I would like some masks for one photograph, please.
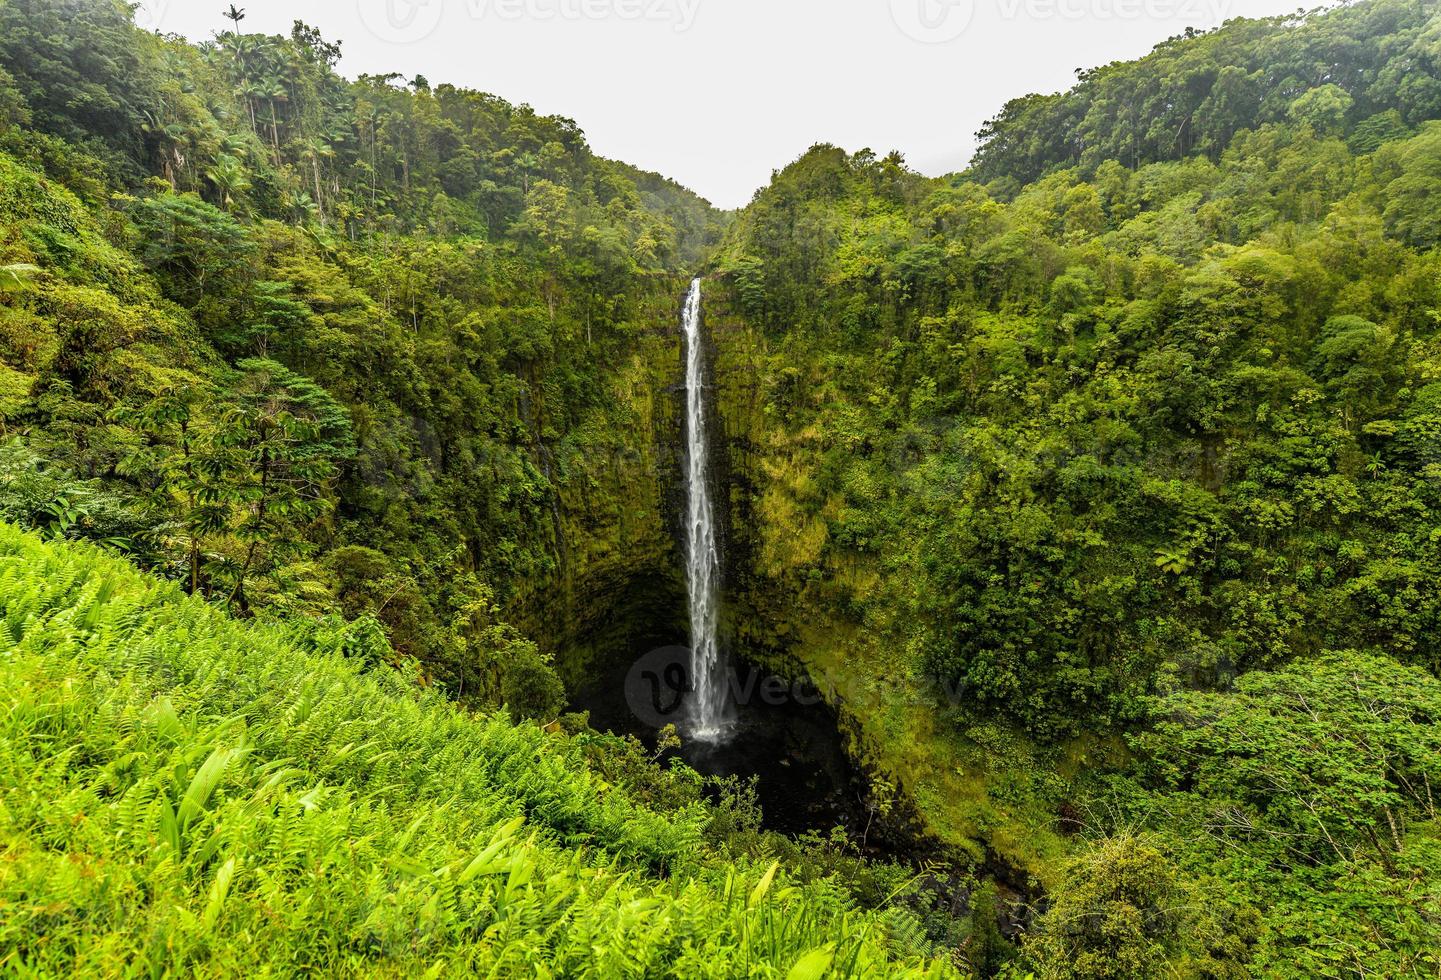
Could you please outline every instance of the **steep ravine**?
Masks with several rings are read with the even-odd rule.
[[[776,819],[778,829],[797,830],[829,818],[851,825],[893,855],[927,855],[990,870],[1017,885],[1061,844],[1050,830],[993,802],[989,773],[970,747],[938,727],[925,701],[894,694],[909,690],[904,676],[887,676],[902,633],[873,611],[864,618],[851,614],[880,576],[868,563],[818,564],[827,531],[823,523],[805,520],[790,502],[805,490],[808,435],[790,433],[770,405],[775,372],[767,337],[734,314],[723,280],[707,280],[704,314],[713,446],[712,469],[724,582],[723,643],[742,668],[791,681],[813,681],[825,700],[821,705],[767,705],[758,719],[773,741],[691,761],[717,774],[749,775],[768,767],[775,783],[793,782],[786,767],[812,765],[826,770],[832,799],[799,820]],[[686,591],[682,545],[684,365],[679,313],[686,282],[678,277],[655,289],[625,361],[614,366],[614,406],[596,423],[607,425],[604,456],[570,454],[563,443],[550,449],[559,487],[553,573],[515,598],[507,613],[556,660],[576,707],[590,709],[598,725],[646,737],[654,730],[629,715],[622,687],[635,660],[653,649],[687,642]],[[762,787],[773,808],[799,806],[807,801]],[[787,728],[801,731],[790,748],[775,749]]]
[[[1042,876],[1064,848],[1050,814],[1036,807],[1004,802],[1013,771],[979,745],[943,727],[932,691],[909,670],[903,612],[880,601],[884,564],[878,556],[848,556],[838,559],[825,546],[829,529],[824,519],[807,517],[807,512],[826,514],[831,502],[798,506],[812,491],[812,468],[822,448],[811,431],[789,429],[775,401],[778,388],[805,383],[805,365],[782,364],[771,352],[775,340],[737,315],[723,279],[708,281],[707,326],[714,359],[717,416],[723,423],[715,457],[719,478],[729,490],[722,519],[727,529],[727,591],[730,635],[746,657],[783,672],[805,672],[817,682],[838,715],[852,758],[869,773],[891,816],[887,831],[899,842],[987,871],[1024,890],[1031,875]]]
[[[526,582],[505,611],[515,624],[557,659],[557,667],[570,690],[577,690],[605,663],[632,651],[684,638],[685,589],[675,521],[680,492],[680,418],[675,397],[677,329],[672,314],[675,292],[683,287],[683,279],[657,281],[637,319],[633,340],[624,358],[612,367],[611,404],[596,412],[590,425],[606,448],[602,453],[572,450],[564,440],[551,449],[556,470],[558,539],[547,543],[555,563],[549,575]]]
[[[676,279],[673,292],[653,297],[625,361],[615,367],[614,404],[599,417],[608,453],[600,457],[568,455],[563,444],[550,450],[560,494],[555,513],[561,539],[548,543],[555,569],[549,578],[515,598],[506,614],[553,656],[576,709],[590,712],[592,725],[653,742],[662,723],[681,721],[680,714],[654,717],[636,709],[637,667],[672,650],[684,662],[688,631],[683,533],[685,506],[683,423],[686,396],[680,302],[686,283]],[[731,737],[714,746],[688,740],[678,754],[704,775],[758,779],[758,795],[769,828],[791,833],[845,826],[860,838],[872,820],[866,784],[852,764],[833,709],[816,697],[775,699],[763,693],[761,684],[803,680],[801,666],[769,657],[762,670],[731,634],[753,632],[728,615],[721,626],[722,645],[731,655],[735,683],[745,692]],[[730,467],[721,454],[711,474],[719,527],[718,543],[728,591],[737,581],[732,576]],[[720,420],[715,386],[705,388],[708,418]],[[714,370],[714,347],[706,343],[707,374]],[[715,431],[717,445],[727,442],[722,431]]]

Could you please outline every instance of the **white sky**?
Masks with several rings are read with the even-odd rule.
[[[740,207],[780,168],[818,141],[884,153],[897,148],[917,170],[936,175],[963,168],[974,148],[973,132],[1011,97],[1070,87],[1076,69],[1136,57],[1188,26],[1208,29],[1236,16],[1265,16],[1295,11],[1299,0],[236,0],[248,15],[241,29],[286,34],[297,17],[344,42],[344,74],[399,72],[486,91],[576,120],[597,152],[670,176],[723,207]],[[228,24],[219,14],[230,0],[144,0],[136,17],[142,25],[202,40]]]

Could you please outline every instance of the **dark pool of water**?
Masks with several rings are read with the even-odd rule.
[[[741,662],[728,669],[734,716],[724,739],[709,743],[686,737],[686,702],[688,691],[688,650],[678,645],[643,651],[632,661],[614,664],[576,695],[574,709],[589,711],[593,728],[635,736],[654,747],[659,730],[669,723],[679,727],[683,745],[675,754],[706,776],[754,778],[766,828],[792,835],[843,826],[857,832],[864,821],[861,781],[847,757],[833,712],[805,686],[787,683]]]

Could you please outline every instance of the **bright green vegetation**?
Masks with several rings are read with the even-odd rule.
[[[331,973],[814,977],[970,973],[1054,978],[1431,976],[1441,969],[1441,345],[1441,18],[1421,0],[1381,0],[1173,39],[1144,59],[1084,73],[1074,91],[1013,101],[989,124],[970,173],[929,180],[893,156],[816,146],[731,217],[663,178],[593,155],[573,122],[420,78],[338,76],[338,47],[302,23],[287,38],[245,35],[242,15],[203,47],[142,34],[112,0],[0,0],[0,521],[6,739],[0,903],[6,968],[37,973]],[[763,833],[744,787],[709,784],[560,712],[603,662],[678,619],[678,303],[696,270],[706,270],[731,568],[728,625],[738,651],[821,683],[870,776],[875,835],[948,860],[932,877],[861,859],[843,835],[790,840]]]
[[[720,216],[668,180],[592,156],[573,123],[423,80],[339,78],[332,46],[303,24],[288,39],[226,34],[203,50],[139,33],[120,3],[5,1],[0,18],[0,517],[51,540],[88,541],[151,572],[147,580],[95,555],[7,535],[6,692],[18,726],[7,735],[4,965],[45,975],[323,973],[737,976],[947,974],[922,962],[936,933],[895,903],[918,905],[910,870],[861,862],[844,841],[789,841],[762,833],[748,793],[732,785],[714,805],[695,774],[659,769],[639,747],[564,723],[514,728],[518,716],[552,722],[592,656],[588,633],[618,608],[667,617],[675,583],[666,505],[676,298]]]
[[[924,962],[904,946],[906,916],[860,914],[842,889],[824,882],[800,885],[774,864],[724,860],[708,842],[712,811],[698,802],[658,813],[591,772],[585,741],[460,711],[435,693],[421,694],[395,671],[368,669],[352,631],[238,624],[215,608],[89,548],[47,544],[0,525],[0,697],[4,703],[0,891],[5,969],[27,975],[190,975],[323,974],[660,977],[952,976],[944,961]]]
[[[719,217],[706,203],[666,180],[593,156],[575,125],[477,93],[389,77],[346,81],[333,72],[339,49],[303,24],[289,38],[224,33],[202,50],[138,32],[125,5],[102,0],[0,2],[0,266],[13,267],[0,295],[0,516],[62,537],[95,539],[243,616],[375,615],[397,651],[467,702],[552,718],[563,693],[547,662],[568,640],[555,621],[583,636],[631,570],[671,568],[659,481],[635,479],[658,471],[669,406],[661,397],[675,349],[656,328],[671,319],[675,293]]]

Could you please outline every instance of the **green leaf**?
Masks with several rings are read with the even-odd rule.
[[[161,836],[172,848],[178,858],[181,854],[180,828],[174,810],[168,800],[160,799],[159,831]]]
[[[834,956],[834,949],[828,946],[810,951],[803,955],[792,967],[787,975],[787,980],[819,980],[830,966]]]
[[[205,809],[211,796],[221,781],[228,766],[241,752],[237,750],[218,746],[211,753],[192,779],[178,809],[177,817],[181,830],[187,828]]]
[[[212,933],[218,922],[236,870],[236,859],[232,857],[221,866],[209,890],[207,904],[200,920],[201,925],[206,933]]]
[[[752,892],[747,903],[747,908],[754,908],[762,901],[772,884],[779,865],[779,861],[774,861],[762,877]]]

